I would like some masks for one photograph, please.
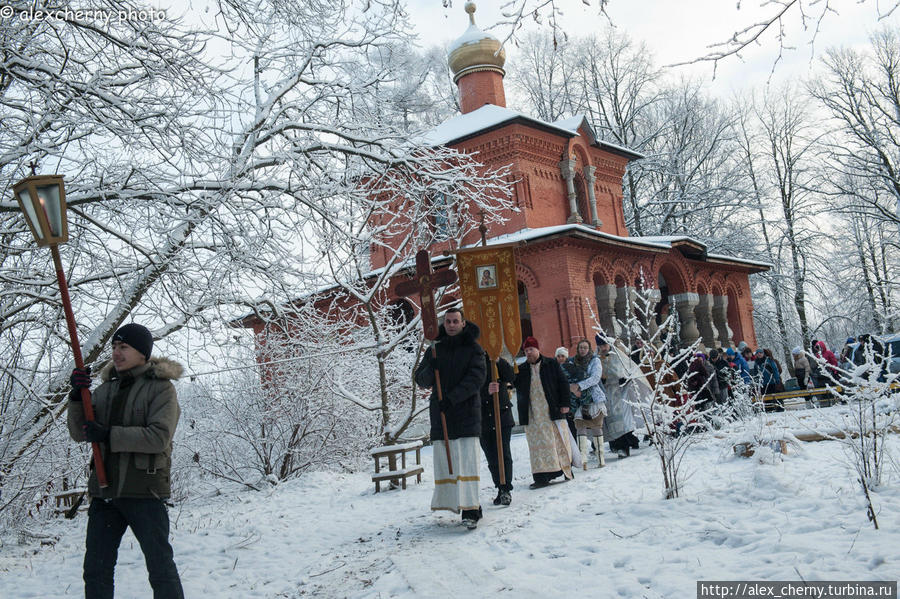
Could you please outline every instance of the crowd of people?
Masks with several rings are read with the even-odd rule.
[[[486,458],[496,492],[495,505],[512,504],[513,462],[509,444],[514,422],[510,390],[515,389],[519,424],[524,427],[532,476],[531,490],[546,487],[556,478],[574,479],[573,466],[586,469],[592,453],[599,468],[605,466],[605,445],[622,460],[639,446],[634,406],[647,399],[661,370],[644,362],[647,356],[639,342],[629,348],[623,342],[596,335],[593,346],[587,338],[578,341],[571,356],[568,347],[558,347],[552,357],[542,354],[539,340],[529,335],[523,344],[524,361],[516,367],[501,356],[493,364],[478,343],[479,331],[477,325],[465,319],[458,308],[446,312],[433,353],[427,353],[416,369],[415,378],[420,386],[431,388],[431,436],[434,446],[435,489],[431,509],[459,512],[468,528],[475,528],[483,513],[478,498],[480,449]],[[799,388],[818,387],[836,379],[841,371],[837,357],[822,341],[814,340],[808,354],[797,346],[791,353],[793,376],[768,348],[754,349],[742,342],[735,348],[701,350],[683,359],[678,348],[672,354],[672,372],[665,374],[676,382],[671,400],[691,416],[682,420],[703,426],[710,421],[697,415],[727,413],[726,406],[748,390],[758,395],[783,391],[787,380]],[[683,427],[676,426],[672,434],[684,433]]]
[[[613,354],[609,340],[598,336],[596,350],[587,339],[579,341],[571,358],[563,347],[552,357],[542,355],[538,339],[528,336],[523,343],[524,361],[516,368],[501,357],[493,364],[477,342],[480,332],[476,324],[465,319],[459,308],[446,311],[433,352],[427,352],[416,368],[415,379],[420,386],[431,389],[430,407],[431,435],[433,444],[435,489],[432,498],[431,510],[447,510],[461,515],[464,526],[473,530],[483,515],[479,499],[479,445],[485,457],[497,493],[494,505],[511,505],[512,498],[513,462],[509,442],[514,422],[509,388],[515,389],[519,424],[524,427],[532,476],[531,490],[548,486],[555,478],[574,479],[573,466],[587,467],[591,443],[599,468],[605,465],[605,442],[622,459],[639,445],[632,408],[634,385],[626,384],[641,375],[639,368],[626,358]]]

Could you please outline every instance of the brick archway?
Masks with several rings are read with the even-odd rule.
[[[534,289],[540,287],[539,281],[533,270],[529,267],[517,261],[516,264],[516,277],[521,281],[529,288]]]
[[[585,275],[585,282],[591,282],[592,280],[595,285],[612,284],[615,278],[613,266],[608,259],[600,255],[596,255],[589,260]]]
[[[728,325],[731,329],[735,343],[742,341],[746,341],[746,334],[742,322],[738,300],[740,293],[739,287],[730,282],[726,284],[725,293],[728,297],[727,316]]]
[[[686,271],[683,266],[669,256],[665,256],[659,259],[655,259],[652,270],[654,274],[653,281],[657,284],[660,274],[665,281],[669,296],[672,295],[694,291],[694,281],[689,272]]]

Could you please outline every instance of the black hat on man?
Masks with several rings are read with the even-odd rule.
[[[149,360],[152,351],[153,343],[153,337],[150,331],[144,326],[134,323],[129,323],[119,328],[113,336],[112,341],[120,341],[130,346],[142,354]]]

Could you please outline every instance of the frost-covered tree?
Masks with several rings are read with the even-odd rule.
[[[679,498],[683,481],[682,461],[688,450],[697,440],[696,433],[709,427],[713,408],[703,409],[698,393],[689,391],[687,365],[699,345],[699,341],[686,348],[681,348],[677,314],[671,314],[657,327],[655,323],[655,300],[651,290],[641,287],[633,295],[633,308],[628,310],[629,318],[621,324],[640,339],[639,361],[640,375],[636,371],[626,384],[632,392],[627,396],[635,411],[639,413],[653,446],[659,456],[665,499]],[[631,360],[625,352],[616,354],[620,360]]]
[[[877,343],[861,343],[858,349],[857,364],[850,364],[831,372],[823,361],[809,354],[809,360],[819,360],[819,365],[828,380],[827,386],[840,405],[820,411],[819,418],[825,422],[828,429],[816,431],[827,439],[841,442],[848,462],[864,495],[867,517],[875,528],[879,528],[872,493],[882,486],[885,466],[895,461],[888,440],[897,430],[900,419],[900,396],[892,392],[891,386],[900,379],[900,373],[892,373],[889,368],[890,350]]]
[[[161,22],[111,21],[108,28],[93,22],[9,19],[0,43],[4,59],[0,72],[0,170],[7,185],[26,173],[28,161],[37,159],[43,172],[59,172],[66,177],[71,242],[61,247],[86,361],[98,367],[106,360],[110,335],[126,320],[140,321],[152,328],[160,350],[189,353],[174,331],[193,331],[192,346],[203,345],[196,334],[221,331],[225,323],[242,314],[269,310],[319,286],[327,272],[313,226],[344,227],[353,213],[352,198],[363,180],[385,180],[384,173],[423,173],[453,199],[466,195],[482,175],[471,158],[446,149],[421,147],[396,118],[404,101],[398,63],[387,58],[410,43],[402,13],[394,2],[290,3],[263,1],[219,3],[210,27],[202,30],[170,13]],[[7,187],[0,191],[0,282],[0,349],[4,355],[0,404],[0,481],[57,476],[48,441],[58,431],[72,362],[48,255],[35,247]],[[128,2],[104,2],[107,9],[140,8]],[[460,181],[460,172],[469,172],[474,180]],[[334,251],[354,252],[355,244]]]
[[[186,428],[178,446],[191,457],[188,466],[214,478],[228,480],[259,490],[264,484],[285,481],[310,470],[324,467],[341,468],[351,472],[360,466],[360,458],[376,441],[376,425],[366,413],[344,402],[333,379],[342,364],[358,365],[358,356],[372,348],[355,342],[340,323],[327,320],[310,304],[269,322],[270,327],[278,326],[282,334],[265,336],[254,348],[238,346],[223,362],[226,371],[199,376],[197,382],[185,389],[183,400]]]
[[[883,29],[871,37],[870,48],[865,51],[853,49],[831,49],[822,61],[821,75],[809,82],[809,93],[830,112],[835,133],[829,140],[829,152],[834,173],[830,178],[840,194],[851,200],[849,208],[863,211],[875,218],[894,223],[895,233],[900,225],[898,206],[900,199],[900,89],[896,83],[900,74],[900,37],[895,30]],[[862,179],[867,183],[860,185],[858,179]]]

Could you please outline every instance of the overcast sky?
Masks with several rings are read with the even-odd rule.
[[[765,85],[775,65],[774,81],[807,77],[810,68],[826,49],[835,46],[865,46],[870,32],[884,24],[900,28],[900,13],[879,20],[879,2],[882,10],[894,4],[893,0],[830,0],[839,12],[825,14],[813,47],[813,35],[823,2],[821,0],[809,9],[808,29],[804,31],[799,13],[795,11],[786,16],[787,45],[793,46],[795,50],[787,50],[777,66],[778,44],[773,32],[767,32],[759,44],[744,51],[741,58],[729,58],[719,63],[715,78],[708,86],[713,95],[727,95],[730,90]],[[636,41],[644,41],[654,54],[658,65],[687,61],[707,54],[709,45],[726,40],[736,31],[762,19],[762,15],[772,13],[776,7],[761,7],[765,0],[612,0],[607,11],[614,25]],[[463,0],[452,0],[452,7],[444,8],[441,0],[408,0],[413,25],[424,46],[440,45],[451,41],[461,35],[468,23]],[[575,35],[583,35],[602,28],[607,20],[596,9],[597,0],[591,0],[592,6],[586,6],[579,0],[570,0],[563,22],[566,31]],[[477,0],[476,24],[485,31],[500,20],[499,0]],[[712,62],[680,68],[676,72],[713,79]],[[507,47],[507,70],[515,68],[515,47]],[[501,40],[508,34],[508,29],[490,31]],[[529,20],[528,28],[538,27]]]

